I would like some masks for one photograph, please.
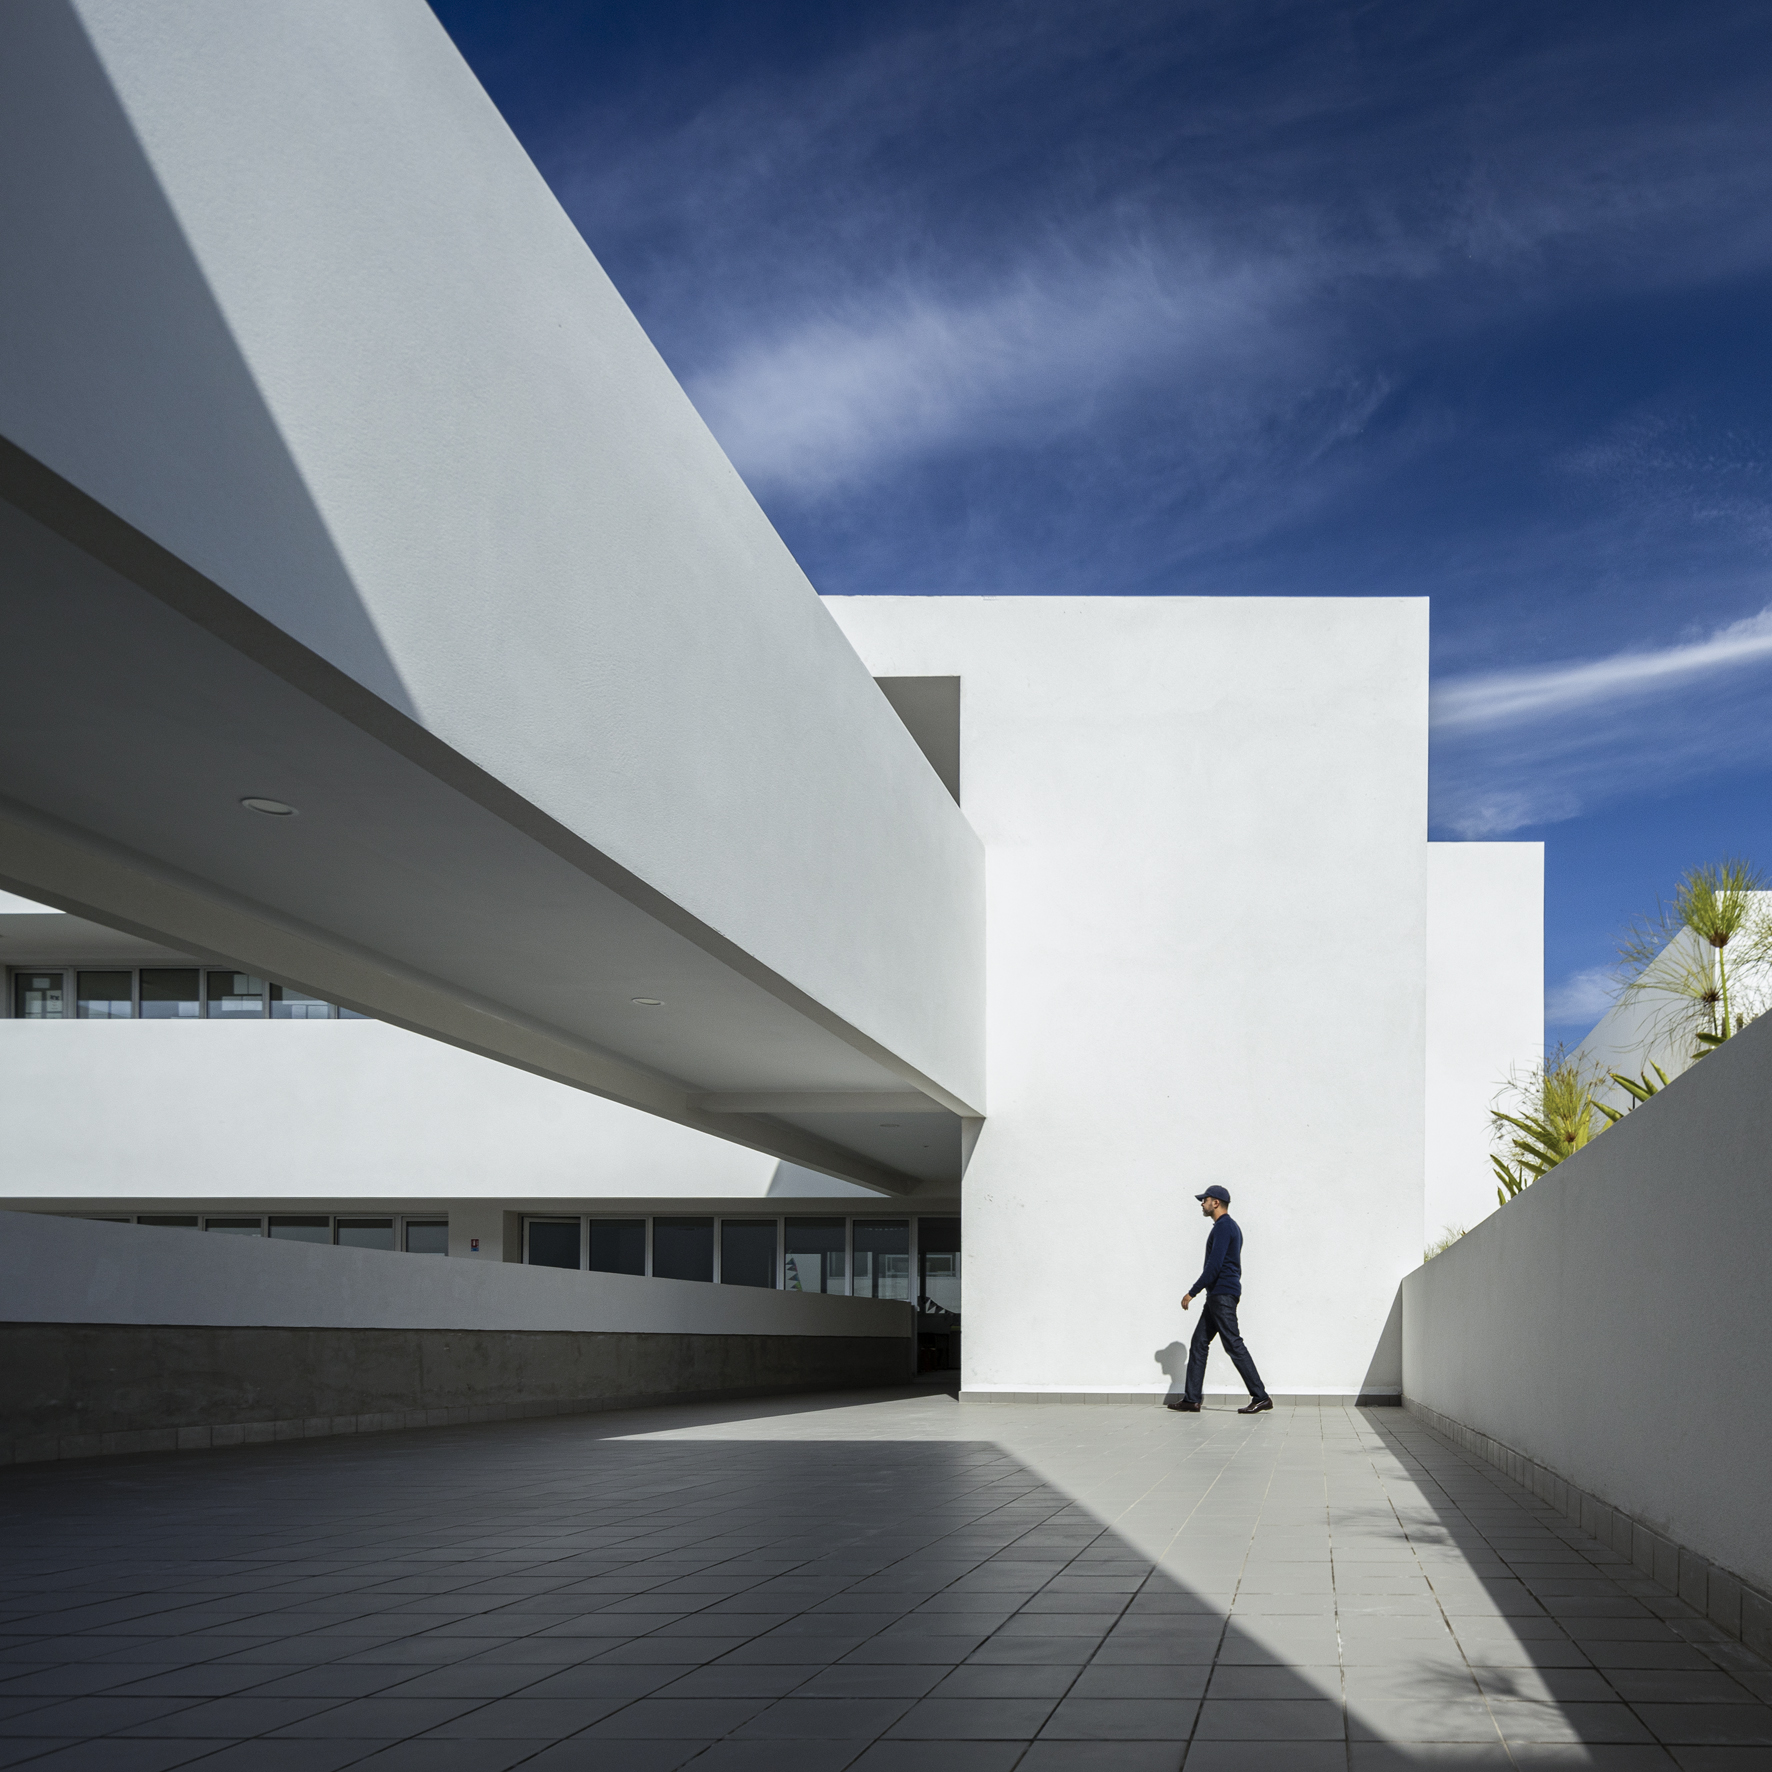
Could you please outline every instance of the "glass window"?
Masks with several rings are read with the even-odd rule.
[[[959,1314],[961,1310],[961,1275],[960,1222],[959,1218],[919,1218],[918,1223],[918,1253],[920,1274],[919,1303],[922,1308]]]
[[[772,1219],[721,1219],[721,1283],[772,1288],[776,1285],[777,1222]]]
[[[653,1276],[711,1282],[713,1278],[713,1221],[711,1217],[654,1218],[653,1225]]]
[[[82,971],[77,974],[77,1017],[84,1019],[119,1019],[133,1017],[132,972],[123,971]]]
[[[64,975],[59,972],[18,972],[14,977],[15,990],[14,1011],[15,1017],[29,1019],[58,1019],[64,1017]]]
[[[332,1243],[332,1226],[330,1218],[325,1216],[281,1217],[274,1216],[269,1219],[269,1236],[274,1239],[323,1244]]]
[[[136,1223],[143,1225],[174,1228],[197,1228],[198,1220],[195,1215],[144,1215],[138,1216]]]
[[[143,1019],[197,1018],[200,1011],[198,969],[143,969],[140,975],[141,1015]]]
[[[790,1218],[786,1221],[784,1243],[784,1284],[787,1289],[812,1292],[847,1293],[846,1228],[843,1218]]]
[[[853,1228],[854,1250],[854,1289],[857,1296],[910,1301],[909,1221],[864,1220],[856,1219]]]
[[[526,1221],[527,1239],[527,1258],[530,1264],[575,1270],[580,1268],[581,1223],[577,1218],[567,1219],[530,1219]]]
[[[646,1229],[644,1220],[592,1219],[590,1223],[589,1246],[589,1266],[592,1271],[644,1275],[646,1270]]]
[[[263,1234],[263,1224],[259,1218],[231,1217],[207,1217],[204,1226],[206,1231],[226,1234],[258,1237]]]
[[[393,1220],[389,1218],[342,1218],[337,1221],[336,1240],[339,1246],[393,1251],[396,1247]]]
[[[329,1002],[294,989],[273,983],[270,987],[270,1014],[273,1019],[329,1019],[333,1017],[333,1007]]]
[[[338,1019],[370,1019],[374,1018],[339,1004],[336,1008],[336,1015]]]
[[[263,1018],[265,1012],[264,981],[256,976],[234,971],[212,970],[207,975],[207,1010],[210,1019]]]
[[[448,1256],[448,1221],[420,1221],[408,1220],[405,1224],[405,1246],[408,1253]]]

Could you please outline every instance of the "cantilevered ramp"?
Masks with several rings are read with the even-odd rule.
[[[118,0],[28,0],[0,16],[0,575],[0,624],[11,672],[0,718],[0,878],[14,890],[191,951],[249,964],[298,987],[592,1091],[891,1192],[958,1176],[963,1126],[982,1106],[983,853],[962,815],[421,0],[195,0],[167,9]]]

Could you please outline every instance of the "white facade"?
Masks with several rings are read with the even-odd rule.
[[[11,1018],[0,1026],[1,1199],[40,1210],[239,1219],[385,1214],[486,1262],[534,1256],[536,1221],[643,1215],[676,1215],[844,1218],[843,1256],[904,1264],[965,1218],[965,1385],[975,1393],[1161,1393],[1179,1379],[1204,1228],[1192,1195],[1224,1182],[1247,1234],[1244,1329],[1278,1393],[1396,1391],[1396,1288],[1463,1180],[1467,1101],[1487,1102],[1498,1052],[1538,1018],[1541,881],[1526,854],[1432,858],[1427,843],[1427,604],[1416,599],[819,599],[421,0],[274,2],[70,0],[0,13],[0,653],[17,661],[0,718],[0,881],[74,915],[0,933]],[[235,968],[380,1019],[217,1026],[205,985],[189,1017],[150,1024],[19,1018],[18,974],[34,965]],[[1461,978],[1443,932],[1478,914],[1520,945],[1480,980]]]
[[[1193,1322],[1177,1301],[1198,1270],[1205,1229],[1193,1196],[1212,1181],[1227,1183],[1246,1238],[1243,1330],[1269,1388],[1297,1394],[1396,1389],[1395,1351],[1382,1345],[1399,1281],[1422,1257],[1425,1035],[1427,606],[1416,600],[833,599],[838,617],[875,675],[960,676],[963,714],[962,804],[987,848],[987,1056],[991,1109],[962,1184],[967,1242],[967,1391],[1163,1393],[1179,1375]]]
[[[1543,898],[1544,857],[1542,843],[1435,843],[1427,851],[1427,1135],[1423,1224],[1430,1243],[1452,1230],[1468,1230],[1498,1206],[1491,1164],[1491,1109],[1510,1075],[1528,1070],[1542,1052]]]

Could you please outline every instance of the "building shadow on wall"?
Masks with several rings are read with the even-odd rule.
[[[1136,1541],[997,1440],[953,1437],[950,1408],[929,1398],[931,1437],[917,1439],[887,1412],[834,1416],[854,1438],[818,1437],[805,1399],[519,1423],[20,1470],[0,1480],[17,1528],[0,1554],[14,1636],[40,1661],[82,1669],[88,1695],[131,1694],[144,1670],[122,1656],[115,1606],[150,1607],[155,1654],[159,1698],[332,1689],[349,1698],[449,1696],[448,1707],[385,1707],[411,1717],[409,1754],[450,1753],[449,1741],[564,1741],[611,1764],[679,1765],[707,1750],[710,1769],[820,1749],[819,1765],[1067,1768],[1091,1764],[1234,1772],[1282,1742],[1288,1766],[1311,1759],[1296,1744],[1317,1743],[1325,1765],[1388,1742],[1387,1766],[1443,1764],[1450,1743],[1472,1764],[1508,1765],[1489,1701],[1438,1622],[1376,1592],[1337,1600],[1331,1556],[1384,1562],[1423,1545],[1460,1575],[1470,1605],[1519,1611],[1518,1584],[1457,1509],[1435,1510],[1417,1452],[1365,1415],[1372,1438],[1347,1446],[1368,1499],[1375,1451],[1417,1487],[1400,1509],[1338,1499],[1320,1457],[1265,1444],[1280,1416],[1216,1425],[1170,1471],[1217,1447],[1223,1460]],[[1496,1690],[1525,1694],[1566,1742],[1584,1738],[1541,1678],[1565,1667],[1565,1642],[1502,1626]],[[1429,1624],[1447,1638],[1447,1655],[1424,1653],[1418,1640]],[[67,1607],[75,1587],[93,1635]]]

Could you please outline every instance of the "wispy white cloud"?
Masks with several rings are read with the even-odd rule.
[[[1629,699],[1662,694],[1702,678],[1772,658],[1772,605],[1754,615],[1721,627],[1704,637],[1653,650],[1619,652],[1598,659],[1470,676],[1440,683],[1433,693],[1433,725],[1441,732],[1482,730],[1516,726],[1591,711]]]
[[[802,316],[775,335],[753,340],[688,384],[693,399],[745,476],[762,490],[785,486],[810,494],[957,446],[1027,445],[1088,424],[1100,404],[1159,378],[1175,392],[1178,424],[1211,427],[1212,415],[1200,407],[1212,386],[1247,374],[1259,339],[1270,371],[1290,352],[1277,336],[1277,315],[1295,296],[1298,279],[1291,266],[1131,248],[1107,256],[1058,249],[985,285],[954,293],[928,285],[887,287]]]
[[[1545,1022],[1554,1027],[1592,1027],[1613,1005],[1617,990],[1616,980],[1608,967],[1594,967],[1575,972],[1566,977],[1546,995]]]

